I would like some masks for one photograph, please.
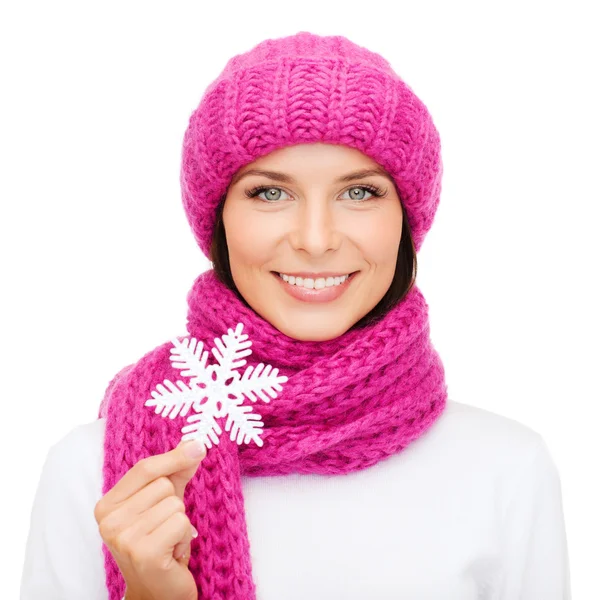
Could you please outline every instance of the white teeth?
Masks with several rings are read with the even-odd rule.
[[[279,273],[280,277],[289,284],[307,288],[308,289],[322,289],[326,287],[330,287],[339,285],[348,279],[349,275],[338,277],[317,278],[316,280],[311,278],[305,278],[290,276],[285,274]]]

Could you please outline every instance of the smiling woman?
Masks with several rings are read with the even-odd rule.
[[[303,33],[262,42],[244,54],[233,56],[192,113],[184,136],[180,178],[184,208],[195,239],[214,267],[197,275],[187,296],[186,338],[174,337],[118,371],[108,384],[95,421],[68,435],[50,453],[35,501],[20,600],[47,598],[102,600],[138,599],[173,600],[417,599],[422,600],[568,600],[569,579],[559,476],[542,436],[516,421],[449,399],[444,365],[430,338],[429,306],[416,281],[416,254],[431,226],[440,200],[442,168],[440,138],[429,111],[383,57],[344,38]],[[200,463],[179,448],[183,434],[209,449]]]
[[[210,255],[216,274],[250,306],[284,333],[297,339],[318,341],[334,338],[352,328],[359,328],[372,323],[403,298],[413,285],[417,271],[416,256],[407,219],[403,218],[402,204],[393,178],[368,156],[353,148],[334,144],[314,143],[283,147],[251,163],[235,174],[224,198],[219,204]],[[287,187],[269,185],[269,181],[285,183]]]

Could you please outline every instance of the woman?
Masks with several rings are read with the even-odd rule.
[[[197,277],[188,295],[187,339],[174,338],[120,371],[109,384],[96,421],[76,428],[49,451],[35,500],[22,583],[22,600],[41,598],[133,600],[360,598],[562,600],[570,597],[569,570],[559,475],[541,435],[513,420],[448,399],[443,365],[430,340],[427,303],[416,285],[416,254],[433,221],[440,197],[442,168],[439,136],[427,109],[382,57],[343,38],[302,33],[265,42],[233,58],[207,90],[185,131],[181,176],[184,206],[197,243],[215,267]]]

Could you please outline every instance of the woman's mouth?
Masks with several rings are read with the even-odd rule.
[[[308,278],[294,278],[286,276],[288,281],[284,280],[280,273],[272,271],[273,276],[276,277],[282,287],[288,294],[296,299],[307,302],[327,302],[332,301],[340,297],[348,288],[359,271],[351,272],[349,276],[337,278],[317,278],[316,280]]]

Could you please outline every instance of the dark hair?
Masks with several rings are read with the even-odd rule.
[[[353,325],[350,329],[361,328],[373,323],[383,316],[395,305],[402,300],[412,287],[416,278],[417,270],[417,260],[416,253],[404,207],[402,206],[403,217],[401,239],[399,246],[394,277],[386,293],[374,308]],[[232,290],[245,305],[251,308],[235,286],[230,268],[228,246],[222,216],[226,195],[221,198],[217,211],[215,227],[211,245],[209,258],[212,263],[216,275],[224,284]]]

